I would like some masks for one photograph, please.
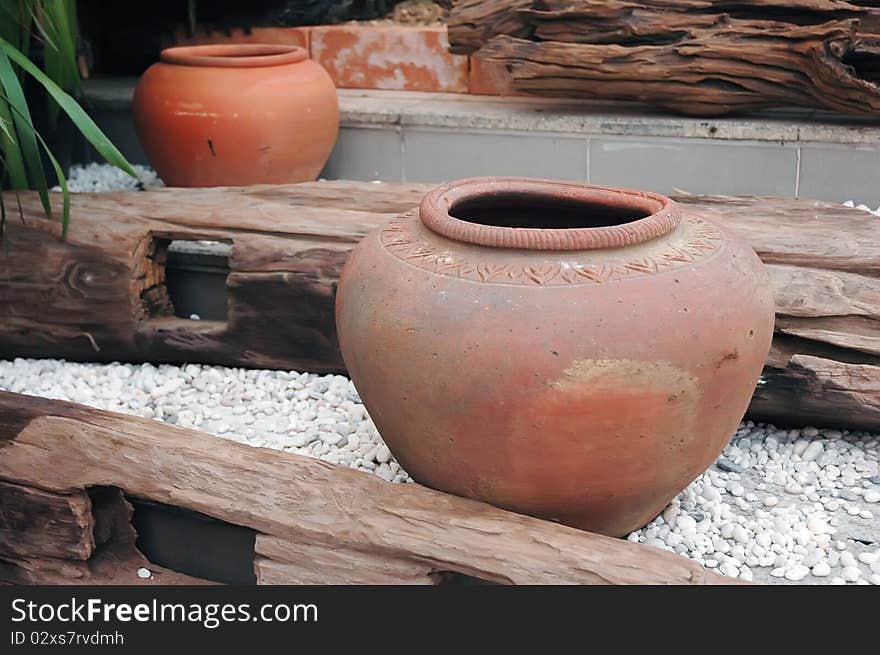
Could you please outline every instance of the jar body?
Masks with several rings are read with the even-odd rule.
[[[413,210],[367,236],[352,253],[344,269],[337,294],[337,327],[346,367],[383,439],[412,478],[428,486],[607,535],[622,536],[652,520],[670,500],[711,464],[734,433],[759,378],[772,338],[774,307],[770,284],[759,259],[748,246],[700,216],[685,213],[677,227],[667,234],[632,247],[555,251],[501,248],[458,242],[428,229]]]
[[[339,119],[338,103],[335,86],[323,68],[310,60],[304,60],[278,65],[246,67],[205,66],[158,62],[146,71],[136,87],[133,108],[136,130],[147,157],[165,183],[171,186],[213,186],[294,183],[316,179],[328,158],[337,138]]]

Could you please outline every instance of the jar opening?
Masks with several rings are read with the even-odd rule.
[[[632,222],[649,216],[652,212],[647,207],[621,205],[602,201],[602,199],[584,200],[566,197],[556,197],[551,194],[545,195],[538,193],[532,194],[512,191],[491,196],[477,196],[460,201],[449,207],[449,215],[454,218],[476,224],[513,228],[562,229],[594,228],[619,225]]]
[[[420,219],[431,230],[454,240],[493,247],[545,250],[579,250],[622,247],[639,244],[671,232],[681,222],[678,207],[670,198],[654,193],[529,178],[472,178],[451,183],[428,193],[420,207]]]
[[[305,49],[297,46],[278,44],[256,44],[223,44],[192,46],[178,46],[162,50],[160,57],[162,62],[179,65],[235,68],[272,66],[294,63],[305,60],[307,56]]]

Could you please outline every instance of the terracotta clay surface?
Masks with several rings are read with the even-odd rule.
[[[276,44],[228,44],[178,47],[163,50],[160,62],[148,68],[135,90],[133,112],[138,135],[150,162],[168,186],[211,186],[301,182],[315,179],[328,159],[338,134],[339,114],[335,86],[325,71],[309,59],[305,48]]]
[[[449,45],[445,27],[412,27],[392,25],[371,26],[343,24],[311,28],[311,56],[326,69],[339,88],[356,88],[468,93],[468,57],[448,53]]]
[[[350,256],[340,278],[336,304],[338,334],[345,364],[383,438],[409,473],[419,482],[438,489],[608,535],[623,535],[647,523],[683,488],[710,465],[735,430],[748,405],[770,346],[774,316],[773,295],[761,262],[749,247],[697,213],[682,214],[673,200],[654,194],[541,180],[484,178],[455,182],[428,193],[418,210],[407,212],[367,236]]]

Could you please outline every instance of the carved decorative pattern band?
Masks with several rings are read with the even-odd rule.
[[[531,285],[560,285],[600,283],[632,276],[648,275],[690,265],[708,256],[719,247],[724,239],[720,230],[710,223],[691,215],[683,219],[686,232],[682,242],[641,258],[603,263],[575,261],[577,252],[560,253],[560,262],[543,266],[499,265],[476,261],[469,254],[454,251],[429,242],[419,234],[418,219],[414,212],[407,212],[389,222],[381,232],[381,243],[394,256],[414,266],[437,274],[484,282]]]

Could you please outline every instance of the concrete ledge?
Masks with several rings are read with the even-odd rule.
[[[601,135],[765,141],[776,142],[814,142],[844,144],[877,144],[880,140],[880,119],[874,121],[837,116],[826,112],[793,110],[773,110],[741,117],[708,119],[677,116],[626,103],[576,102],[546,98],[495,97],[453,94],[383,91],[363,91],[339,89],[343,125],[394,125],[447,128],[550,132],[585,135]]]

